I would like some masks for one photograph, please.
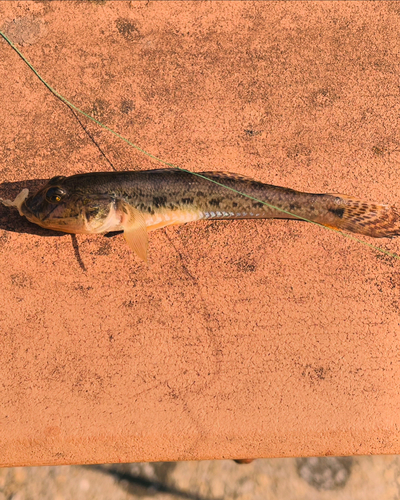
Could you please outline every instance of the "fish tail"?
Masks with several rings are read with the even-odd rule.
[[[337,194],[333,195],[325,195],[328,197],[326,206],[327,210],[318,222],[323,225],[338,230],[344,230],[377,238],[384,237],[392,237],[400,235],[400,210],[392,206],[366,202],[365,201],[346,195]]]

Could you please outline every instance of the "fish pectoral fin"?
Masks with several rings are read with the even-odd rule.
[[[121,202],[121,210],[123,214],[122,219],[122,226],[124,230],[124,238],[128,245],[136,254],[139,258],[146,262],[147,262],[148,245],[148,234],[145,220],[141,212],[136,209],[125,202]]]

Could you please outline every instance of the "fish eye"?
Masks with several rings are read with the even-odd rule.
[[[59,187],[50,187],[47,191],[45,196],[47,201],[51,203],[59,203],[66,193],[64,190]]]

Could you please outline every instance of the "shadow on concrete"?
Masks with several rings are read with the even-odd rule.
[[[86,466],[82,466],[111,476],[116,480],[120,482],[122,487],[128,492],[137,496],[155,496],[161,493],[172,495],[178,498],[190,500],[209,500],[207,497],[201,496],[194,493],[183,491],[165,483],[165,481],[156,480],[152,480],[145,477],[126,470],[117,465],[111,467],[99,465],[90,465]],[[171,467],[175,467],[175,464],[166,464]],[[212,500],[222,500],[222,498],[216,498]]]

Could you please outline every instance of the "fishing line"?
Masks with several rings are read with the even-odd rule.
[[[114,135],[141,153],[162,164],[168,166],[204,179],[217,185],[257,202],[288,215],[334,232],[338,233],[344,237],[391,257],[400,260],[400,255],[386,250],[382,248],[366,242],[358,238],[333,228],[326,226],[314,221],[305,218],[270,204],[264,201],[225,185],[219,182],[209,178],[199,173],[193,172],[175,165],[153,155],[130,141],[79,108],[73,104],[60,94],[47,83],[32,65],[12,42],[7,37],[1,30],[0,35],[11,47],[27,65],[37,77],[55,97],[59,99],[71,109],[79,113]]]

